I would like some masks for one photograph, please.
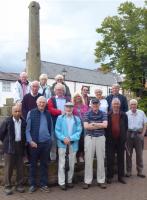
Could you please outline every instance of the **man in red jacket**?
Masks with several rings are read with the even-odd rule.
[[[70,101],[68,97],[65,96],[65,86],[63,84],[59,83],[57,84],[56,84],[54,89],[55,95],[56,96],[51,97],[48,101],[48,109],[50,112],[52,116],[54,126],[55,126],[56,120],[59,115],[64,114],[64,107],[66,102]]]

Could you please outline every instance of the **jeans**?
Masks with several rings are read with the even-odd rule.
[[[34,148],[30,147],[30,177],[29,181],[31,186],[35,186],[37,185],[36,181],[37,169],[37,163],[39,159],[40,161],[40,187],[49,185],[48,184],[48,160],[50,152],[51,144],[51,140],[48,141],[40,143],[37,144],[37,148]]]

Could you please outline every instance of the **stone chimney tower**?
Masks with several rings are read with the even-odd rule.
[[[26,67],[28,75],[29,81],[38,80],[40,75],[41,69],[40,51],[40,27],[39,16],[39,12],[40,6],[38,2],[32,1],[29,6],[29,45],[27,54],[26,59]]]

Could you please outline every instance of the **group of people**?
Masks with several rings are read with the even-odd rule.
[[[137,108],[137,100],[131,99],[129,103],[130,108],[128,112],[128,103],[126,97],[119,93],[119,85],[116,84],[112,86],[112,94],[104,98],[102,89],[95,89],[95,97],[90,100],[87,86],[83,86],[80,92],[76,92],[72,98],[69,88],[65,83],[62,75],[55,76],[55,82],[50,88],[47,83],[48,77],[46,74],[41,74],[38,81],[29,82],[27,78],[26,72],[22,72],[18,81],[16,81],[14,98],[15,104],[12,108],[12,116],[5,119],[0,126],[0,139],[3,143],[5,167],[5,193],[8,195],[13,193],[12,183],[11,180],[14,167],[16,167],[16,190],[19,192],[24,192],[23,169],[24,156],[27,156],[29,163],[29,193],[37,191],[38,183],[41,191],[50,192],[48,181],[48,163],[52,158],[51,154],[54,150],[56,160],[58,163],[58,184],[62,190],[73,187],[73,181],[75,162],[85,162],[84,179],[83,189],[88,189],[92,183],[93,179],[93,161],[96,154],[97,162],[97,182],[99,187],[103,189],[107,187],[106,183],[111,184],[113,180],[116,157],[117,159],[117,167],[118,181],[123,184],[127,183],[124,178],[132,176],[132,158],[133,148],[135,148],[136,154],[136,168],[138,177],[145,178],[143,171],[143,143],[146,130],[147,119],[144,112]],[[39,184],[37,181],[37,165],[39,160],[40,162],[40,175]],[[68,160],[69,168],[66,174],[66,159],[68,153]],[[125,161],[123,157],[126,149],[126,174],[124,165]]]

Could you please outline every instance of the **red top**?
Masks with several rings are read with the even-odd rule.
[[[120,114],[119,113],[115,114],[113,112],[112,117],[112,135],[116,140],[120,135]]]
[[[54,107],[54,104],[52,99],[51,97],[48,101],[48,109],[51,114],[51,115],[56,116],[63,114],[62,113],[62,111]]]

